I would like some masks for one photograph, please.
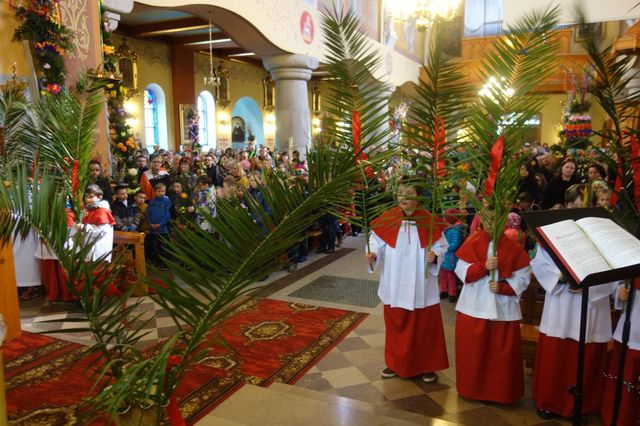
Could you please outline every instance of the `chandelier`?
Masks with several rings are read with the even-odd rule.
[[[213,65],[212,38],[212,12],[209,12],[209,23],[208,27],[209,41],[209,74],[204,76],[204,85],[213,89],[217,89],[220,85],[220,77]]]
[[[423,31],[427,28],[432,26],[434,21],[438,19],[446,21],[450,21],[456,17],[459,6],[459,0],[386,0],[385,7],[386,12],[395,20],[405,22],[415,20],[417,30]]]

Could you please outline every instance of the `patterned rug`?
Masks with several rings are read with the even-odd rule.
[[[310,368],[347,335],[365,318],[366,314],[267,299],[252,299],[238,307],[234,314],[216,328],[225,343],[213,345],[210,355],[191,369],[176,392],[181,411],[189,424],[193,424],[222,402],[245,383],[267,386],[273,382],[294,383]],[[31,424],[64,425],[73,423],[78,402],[88,394],[91,384],[85,371],[87,360],[74,361],[82,350],[82,345],[66,342],[47,336],[24,333],[21,338],[7,342],[3,348],[5,365],[9,421],[16,425]]]
[[[377,295],[378,285],[377,281],[340,277],[323,275],[288,295],[291,297],[302,298],[311,300],[345,304],[348,305],[372,308],[376,306],[381,302]]]

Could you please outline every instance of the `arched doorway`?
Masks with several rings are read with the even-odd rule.
[[[264,144],[263,118],[262,115],[261,110],[256,101],[250,97],[246,96],[239,99],[234,106],[232,112],[232,123],[244,123],[244,140],[240,142],[240,137],[232,138],[232,145],[233,149],[241,149],[246,147],[246,143],[252,136],[255,140],[257,145]],[[233,120],[238,117],[242,120]]]

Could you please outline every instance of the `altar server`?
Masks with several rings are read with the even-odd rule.
[[[385,333],[385,361],[387,366],[382,373],[382,378],[422,376],[422,380],[429,383],[437,380],[436,371],[445,369],[449,367],[439,301],[438,274],[443,255],[448,247],[443,231],[446,224],[420,207],[418,201],[423,189],[404,177],[398,188],[398,206],[387,211],[372,222],[372,232],[369,239],[370,249],[366,256],[372,271],[383,260],[378,294],[384,305]],[[433,244],[429,247],[429,234]]]
[[[490,235],[484,230],[479,230],[468,238],[456,254],[459,258],[455,271],[464,284],[456,308],[457,312],[455,333],[456,351],[456,384],[458,393],[465,398],[507,404],[513,403],[524,395],[524,378],[520,326],[521,314],[519,302],[520,295],[527,289],[530,279],[529,257],[521,245],[504,235],[498,241],[497,256],[492,256],[494,246]],[[491,270],[495,270],[495,280],[491,276]]]

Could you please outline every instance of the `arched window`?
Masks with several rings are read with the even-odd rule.
[[[160,144],[159,137],[158,114],[157,98],[153,91],[147,88],[144,92],[144,115],[145,137],[145,141],[148,148]]]
[[[205,90],[200,93],[197,99],[197,107],[199,119],[199,142],[203,147],[214,148],[216,147],[215,114],[215,101],[212,94]]]
[[[151,152],[154,145],[159,145],[159,148],[168,149],[168,141],[167,114],[165,96],[163,89],[157,84],[151,83],[146,88],[144,92],[144,115],[145,145]]]

